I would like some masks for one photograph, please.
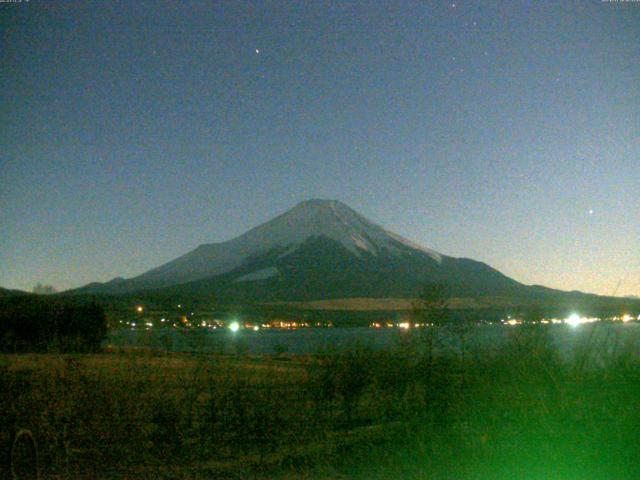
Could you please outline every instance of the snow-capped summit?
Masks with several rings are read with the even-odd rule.
[[[169,288],[184,294],[233,299],[276,300],[311,298],[317,299],[354,297],[413,296],[428,282],[440,282],[457,286],[461,293],[474,294],[481,292],[503,293],[519,289],[521,285],[485,264],[471,260],[449,257],[418,245],[370,221],[340,201],[315,199],[302,202],[290,210],[228,241],[201,245],[185,255],[131,279],[108,284],[93,284],[79,290],[95,292],[125,293],[144,290]]]
[[[337,241],[358,256],[364,251],[374,255],[386,248],[392,251],[397,250],[397,242],[422,250],[438,260],[441,258],[440,254],[419,246],[396,234],[387,231],[356,212],[345,204],[337,200],[312,199],[300,203],[292,209],[270,221],[253,229],[236,239],[250,245],[251,250],[269,249],[279,246],[287,246],[293,248],[311,237],[323,236]]]
[[[229,241],[202,245],[188,254],[137,277],[133,280],[156,285],[168,285],[223,274],[240,266],[248,259],[263,255],[277,248],[283,249],[281,257],[293,252],[309,238],[322,237],[337,241],[356,256],[360,256],[365,252],[374,256],[386,250],[389,253],[400,253],[400,247],[403,246],[422,251],[438,262],[443,257],[438,253],[415,244],[397,234],[387,231],[356,212],[345,204],[337,200],[312,199],[300,203],[290,210],[268,221]]]

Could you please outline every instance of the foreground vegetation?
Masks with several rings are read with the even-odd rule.
[[[0,352],[84,352],[99,351],[101,344],[107,333],[107,318],[102,306],[86,299],[64,299],[33,295],[19,295],[0,299]]]
[[[282,356],[264,357],[172,354],[149,351],[65,355],[31,354],[1,356],[0,437],[4,453],[17,429],[31,429],[38,444],[40,477],[47,478],[378,478],[509,479],[640,478],[640,361],[632,347],[607,339],[607,348],[598,347],[597,338],[605,339],[606,325],[595,326],[588,343],[569,360],[559,358],[548,337],[548,329],[541,325],[513,328],[511,342],[494,351],[433,352],[426,334],[415,334],[402,348],[391,351],[372,351],[356,346],[349,352],[298,357]]]

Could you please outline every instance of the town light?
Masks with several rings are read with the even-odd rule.
[[[233,332],[237,332],[239,330],[240,326],[238,322],[236,320],[229,325],[229,329]]]
[[[566,323],[574,327],[578,326],[582,321],[582,320],[578,314],[574,313],[573,313],[566,319],[565,323]]]

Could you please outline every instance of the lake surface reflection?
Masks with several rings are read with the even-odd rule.
[[[246,330],[232,332],[227,329],[209,330],[187,330],[165,329],[143,330],[120,329],[110,333],[107,343],[117,348],[127,348],[144,347],[177,352],[187,352],[267,354],[287,353],[292,354],[310,354],[335,351],[345,351],[357,347],[364,347],[374,349],[401,348],[420,341],[420,330],[357,328],[303,328],[294,330],[264,329],[258,331]],[[637,349],[640,344],[640,323],[599,323],[579,326],[561,325],[538,326],[548,330],[551,340],[562,354],[569,355],[578,348],[589,345],[610,351],[621,349]],[[509,340],[523,333],[522,326],[481,325],[472,327],[464,338],[466,348],[488,350],[501,347]],[[461,336],[445,329],[439,329],[438,342],[445,348],[460,348]]]

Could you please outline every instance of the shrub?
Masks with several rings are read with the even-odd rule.
[[[32,296],[3,299],[0,303],[0,350],[13,352],[36,351],[97,351],[107,332],[107,321],[103,308],[95,303],[72,303]]]

